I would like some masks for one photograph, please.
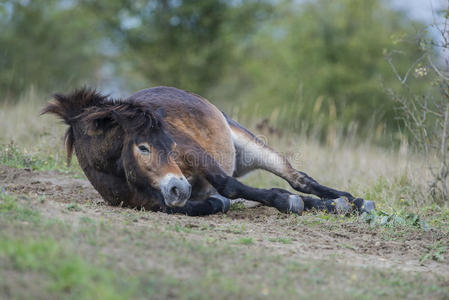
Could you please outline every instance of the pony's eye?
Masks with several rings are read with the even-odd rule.
[[[151,152],[150,151],[145,145],[139,145],[138,148],[140,152],[146,155],[147,155]]]

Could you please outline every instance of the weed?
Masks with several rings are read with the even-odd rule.
[[[245,227],[242,223],[241,225],[233,225],[229,226],[224,230],[227,232],[229,232],[235,234],[243,234],[245,231]]]
[[[250,237],[243,237],[239,239],[234,242],[235,244],[248,245],[252,245],[254,243],[252,238]]]
[[[75,203],[71,203],[67,205],[66,204],[66,209],[70,211],[77,211],[75,212],[81,211],[81,208]]]
[[[370,224],[372,226],[398,227],[403,227],[408,226],[425,230],[429,230],[429,225],[423,220],[417,214],[400,211],[389,214],[383,211],[374,211],[370,214],[364,213],[360,216],[360,221],[366,223]]]
[[[231,202],[230,210],[233,211],[241,211],[245,209],[245,204],[244,206],[243,202],[233,202],[232,204]]]
[[[175,226],[169,226],[168,229],[177,232],[191,233],[193,231],[192,227],[188,227],[183,225],[177,224],[173,225]]]
[[[439,242],[436,242],[428,248],[428,251],[421,256],[419,260],[422,265],[425,261],[432,259],[431,260],[439,261],[440,262],[444,260],[444,254],[447,250],[447,245],[444,245]]]

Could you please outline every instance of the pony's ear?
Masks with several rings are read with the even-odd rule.
[[[126,124],[126,118],[120,114],[120,113],[115,110],[112,110],[111,112],[111,116],[114,121],[118,124],[119,124],[119,126],[123,128],[123,129],[127,127]]]

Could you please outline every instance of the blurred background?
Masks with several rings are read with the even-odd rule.
[[[0,299],[311,299],[449,299],[449,0],[0,0]],[[293,166],[325,185],[376,202],[377,213],[347,216],[311,211],[299,216],[280,214],[273,208],[245,209],[242,203],[233,204],[228,215],[202,218],[191,218],[106,206],[92,189],[75,156],[68,165],[63,133],[68,128],[53,116],[38,114],[55,93],[68,93],[85,85],[115,97],[128,97],[138,90],[159,85],[173,86],[202,95],[290,160]],[[297,194],[285,180],[260,169],[239,181],[260,188],[283,188]]]
[[[67,92],[84,85],[95,87],[115,97],[127,96],[140,89],[160,85],[173,86],[200,94],[239,120],[275,130],[290,131],[312,134],[320,140],[330,142],[337,136],[346,135],[368,138],[382,145],[397,145],[407,133],[403,131],[395,113],[395,103],[386,91],[402,87],[388,60],[392,57],[397,74],[406,74],[413,62],[422,55],[422,41],[438,37],[429,25],[444,17],[441,12],[446,1],[402,0],[389,1],[377,0],[318,0],[314,1],[232,0],[170,0],[147,1],[116,0],[104,1],[82,0],[2,0],[0,6],[0,103],[14,104],[30,92],[47,101],[53,92]],[[420,92],[430,89],[431,76],[416,76],[414,66],[409,77],[413,81],[413,89]],[[434,51],[432,55],[441,56],[442,52]]]

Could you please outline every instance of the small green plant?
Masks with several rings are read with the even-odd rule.
[[[290,238],[284,238],[280,237],[278,240],[280,243],[285,244],[291,244],[292,242]]]
[[[245,209],[245,207],[243,203],[241,202],[233,202],[235,203],[231,203],[230,210],[233,211],[241,211]]]
[[[16,198],[8,194],[2,190],[1,192],[0,190],[0,213],[3,213],[8,212],[16,208],[17,207],[16,202]]]
[[[181,224],[175,224],[174,226],[170,226],[167,228],[176,232],[192,233],[191,232],[193,231],[192,227],[187,227]]]
[[[235,241],[236,244],[247,245],[252,245],[254,243],[252,238],[250,237],[244,237],[242,238],[241,238]]]
[[[374,211],[370,214],[364,213],[360,216],[360,221],[369,224],[372,226],[399,227],[402,226],[409,226],[425,230],[429,230],[429,225],[418,215],[414,213],[402,212],[403,211],[396,212],[389,214],[386,212],[380,210],[378,211]]]
[[[241,234],[245,232],[245,227],[242,223],[241,225],[232,225],[227,227],[225,231],[230,232],[236,234]]]
[[[81,211],[81,208],[75,203],[71,203],[67,205],[66,208],[67,210],[72,211]]]
[[[428,251],[421,256],[419,260],[421,264],[428,260],[433,260],[438,261],[440,262],[444,260],[444,254],[447,250],[447,246],[442,244],[439,241],[428,248]]]

